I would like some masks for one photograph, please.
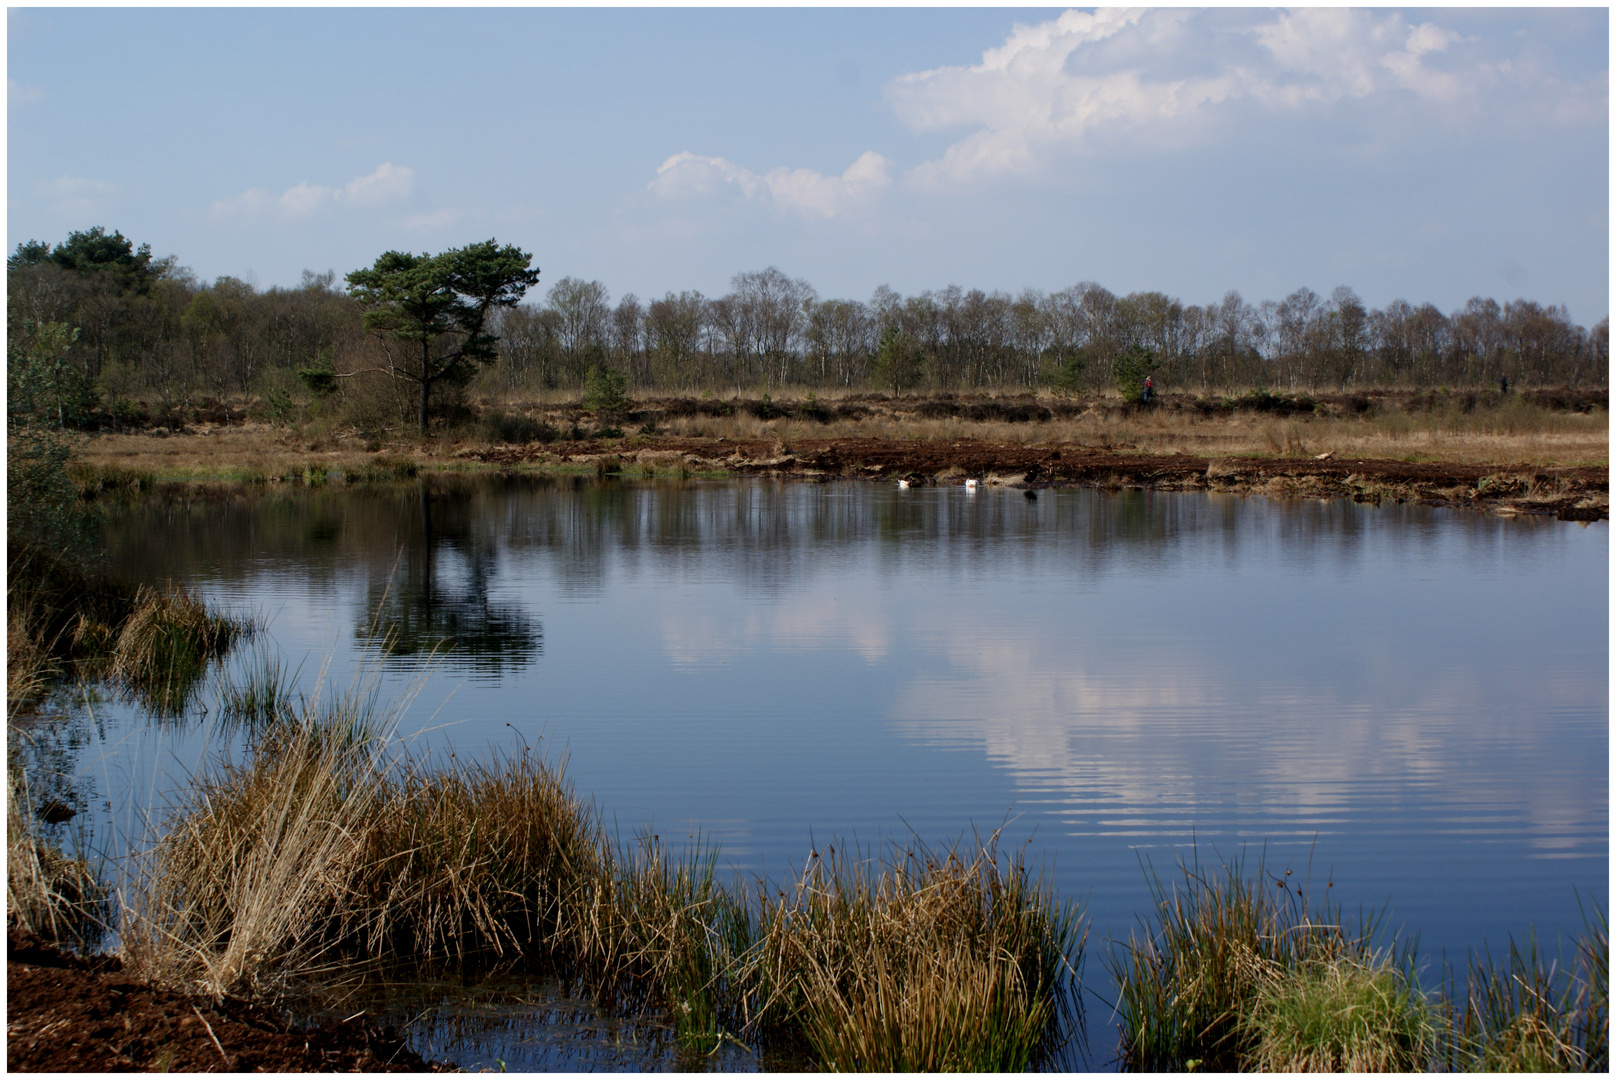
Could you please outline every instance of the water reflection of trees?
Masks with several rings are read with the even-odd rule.
[[[1171,569],[1187,557],[1232,565],[1255,550],[1299,569],[1348,569],[1374,545],[1407,559],[1479,555],[1499,545],[1553,545],[1569,526],[1554,521],[1516,520],[1413,506],[1362,506],[1343,500],[1269,501],[1230,495],[1082,489],[1042,492],[1037,499],[991,488],[970,496],[957,487],[910,490],[848,482],[819,485],[783,481],[647,482],[577,477],[434,477],[418,483],[171,497],[120,512],[104,522],[105,545],[114,566],[142,580],[244,581],[278,574],[291,587],[336,590],[356,572],[364,576],[364,607],[353,616],[360,638],[377,645],[391,637],[388,655],[417,656],[436,649],[452,659],[497,669],[529,662],[542,652],[539,623],[518,598],[500,599],[501,585],[538,571],[565,597],[599,597],[613,578],[664,580],[723,578],[747,595],[771,596],[844,571],[848,557],[873,557],[883,572],[921,571],[978,579],[992,575],[1104,575],[1121,567]]]
[[[434,493],[431,483],[422,482],[418,488],[414,529],[399,521],[401,546],[391,567],[371,563],[365,605],[355,630],[356,638],[392,657],[441,656],[454,663],[491,671],[526,665],[542,652],[542,631],[520,606],[491,600],[490,587],[497,571],[498,549],[487,529],[480,527],[481,499]]]

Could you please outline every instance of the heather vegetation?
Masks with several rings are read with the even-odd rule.
[[[905,297],[883,286],[868,299],[821,299],[810,284],[772,268],[735,275],[730,293],[710,298],[690,289],[645,302],[630,294],[613,300],[604,283],[563,276],[538,299],[522,300],[539,277],[516,249],[487,243],[430,256],[392,252],[346,277],[306,272],[299,287],[260,289],[232,277],[201,283],[173,257],[158,259],[120,234],[95,227],[57,244],[21,243],[8,261],[8,326],[13,340],[42,341],[60,371],[47,396],[66,424],[75,428],[163,425],[177,408],[227,425],[248,418],[282,422],[337,415],[358,428],[378,430],[419,424],[424,406],[440,419],[465,414],[467,394],[536,400],[558,392],[597,399],[606,387],[638,397],[698,393],[1003,391],[1109,392],[1151,374],[1158,389],[1206,396],[1262,387],[1291,395],[1343,389],[1525,386],[1604,387],[1608,377],[1608,318],[1589,329],[1575,324],[1561,305],[1475,297],[1454,312],[1400,300],[1371,310],[1345,285],[1323,297],[1304,287],[1282,299],[1249,302],[1234,291],[1209,304],[1186,303],[1156,291],[1119,296],[1091,281],[1057,291],[1010,294],[956,286]]]

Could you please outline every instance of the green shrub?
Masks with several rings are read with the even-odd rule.
[[[551,426],[520,413],[507,413],[497,409],[486,414],[482,419],[482,430],[485,437],[492,442],[523,445],[535,442],[550,442],[555,440],[559,433]]]
[[[626,394],[627,376],[603,365],[596,365],[590,369],[586,378],[584,398],[585,407],[598,413],[615,415],[625,411],[629,403]]]
[[[1125,400],[1137,402],[1142,399],[1145,380],[1157,366],[1154,352],[1139,345],[1132,345],[1114,360],[1112,369],[1117,388]]]

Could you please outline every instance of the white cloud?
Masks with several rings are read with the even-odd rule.
[[[1082,150],[1095,136],[1179,146],[1213,137],[1221,123],[1258,123],[1271,112],[1314,113],[1402,94],[1424,105],[1481,117],[1489,107],[1483,96],[1510,67],[1508,59],[1479,56],[1479,47],[1457,52],[1449,47],[1467,39],[1433,21],[1412,25],[1400,13],[1308,8],[1277,14],[1265,12],[1123,10],[1071,11],[1034,26],[1017,25],[1002,46],[986,50],[978,65],[944,67],[899,76],[887,86],[888,98],[899,118],[916,131],[970,128],[938,158],[911,169],[906,179],[924,186],[959,183],[996,174],[1036,172],[1057,155]],[[1525,96],[1543,92],[1545,115],[1556,111],[1558,98],[1599,95],[1600,87],[1554,87],[1542,79]]]
[[[413,169],[384,162],[370,174],[352,180],[342,189],[342,198],[347,202],[357,205],[370,205],[401,200],[411,193],[413,186]]]
[[[14,79],[8,77],[8,107],[15,107],[36,102],[42,100],[46,97],[46,92],[41,88],[21,83]]]
[[[665,159],[649,187],[659,197],[676,200],[709,199],[735,199],[763,203],[807,216],[827,219],[852,215],[870,206],[877,195],[890,184],[890,161],[871,150],[859,156],[840,176],[828,176],[815,170],[778,167],[761,176],[726,159],[682,152]]]
[[[710,666],[727,664],[761,649],[804,651],[840,648],[850,649],[872,664],[883,660],[891,649],[892,620],[879,605],[863,605],[828,599],[804,598],[793,605],[781,607],[766,615],[751,615],[740,621],[719,619],[704,613],[681,612],[677,618],[664,617],[662,636],[664,652],[676,666]]]
[[[51,212],[60,217],[79,219],[95,217],[108,211],[120,189],[109,181],[63,176],[37,182],[34,190],[46,200]]]
[[[254,188],[230,199],[215,201],[209,212],[215,221],[240,221],[256,219],[273,213],[288,220],[302,219],[334,207],[365,207],[400,201],[412,193],[414,172],[410,168],[384,162],[371,173],[351,180],[340,188],[315,185],[303,181],[276,196],[261,188]]]
[[[446,229],[457,223],[462,215],[460,210],[452,208],[444,208],[428,213],[421,213],[410,215],[404,218],[402,224],[407,229],[418,231],[438,231]]]

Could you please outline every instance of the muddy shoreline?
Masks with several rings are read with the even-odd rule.
[[[116,957],[80,957],[68,954],[12,929],[7,940],[7,1066],[12,1071],[63,1073],[125,1071],[296,1072],[407,1072],[452,1071],[450,1066],[423,1060],[395,1030],[370,1023],[360,1016],[303,1028],[258,1004],[227,997],[219,1001],[164,991],[126,976]]]
[[[959,483],[970,477],[985,484],[1033,490],[1061,486],[1223,492],[1285,498],[1346,498],[1365,503],[1392,502],[1475,509],[1506,515],[1537,514],[1578,521],[1609,520],[1609,468],[1502,464],[1496,465],[1347,458],[1205,457],[1183,454],[1152,454],[1061,444],[1036,445],[975,440],[927,441],[845,438],[783,441],[653,437],[622,441],[586,440],[529,447],[462,448],[455,457],[503,468],[590,468],[607,474],[628,469],[790,477],[812,480],[851,478],[925,485]]]

